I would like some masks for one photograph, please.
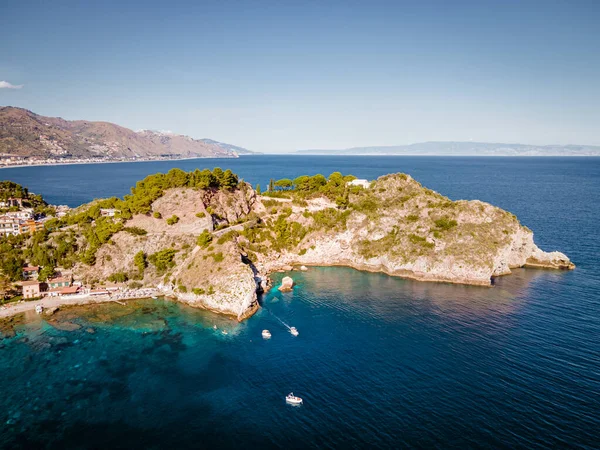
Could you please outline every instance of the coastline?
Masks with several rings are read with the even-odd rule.
[[[486,287],[492,287],[491,279],[487,282],[478,279],[454,278],[455,279],[434,276],[430,276],[426,273],[420,274],[408,270],[398,271],[389,271],[383,266],[378,267],[341,262],[337,263],[321,263],[299,262],[294,261],[288,264],[271,266],[267,271],[267,277],[276,272],[290,272],[283,267],[289,266],[293,267],[292,271],[300,271],[297,267],[301,266],[312,267],[343,267],[353,269],[360,272],[377,273],[385,274],[385,275],[414,281],[423,282],[444,283],[460,285]]]
[[[79,162],[51,163],[29,164],[21,164],[6,166],[0,166],[0,169],[24,168],[29,167],[44,167],[61,166],[84,165],[109,164],[130,163],[156,162],[175,161],[179,161],[199,159],[236,159],[240,157],[239,155],[237,156],[226,157],[218,156],[198,156],[181,158],[167,159],[142,159],[119,161],[121,160],[111,161],[101,161]]]
[[[25,301],[0,306],[0,319],[6,318],[30,311],[35,311],[37,306],[41,306],[45,309],[54,308],[59,308],[62,306],[68,306],[94,304],[107,303],[113,302],[117,303],[121,301],[142,299],[147,298],[151,298],[153,293],[160,295],[162,294],[152,287],[144,290],[153,292],[135,293],[131,295],[103,295],[95,296],[89,295],[66,297],[45,297],[39,300]]]

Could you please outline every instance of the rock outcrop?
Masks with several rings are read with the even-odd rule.
[[[288,276],[287,276],[282,279],[282,280],[281,284],[278,289],[279,291],[283,292],[287,292],[292,291],[294,284],[294,282],[292,278]]]

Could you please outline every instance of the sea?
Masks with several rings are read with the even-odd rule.
[[[565,252],[578,267],[569,272],[522,269],[495,280],[491,288],[420,282],[344,268],[311,268],[306,272],[290,272],[296,283],[292,293],[279,293],[276,288],[284,274],[274,274],[275,288],[262,297],[260,311],[244,323],[160,298],[63,310],[50,318],[32,314],[0,327],[0,449],[205,448],[336,448],[414,448],[463,449],[600,448],[600,158],[398,157],[259,155],[240,158],[0,169],[0,178],[22,183],[54,204],[76,206],[96,198],[125,195],[138,179],[174,168],[230,168],[248,182],[266,187],[269,180],[338,171],[369,179],[393,172],[403,172],[452,199],[481,199],[510,211],[534,232],[535,242],[543,249]],[[302,406],[286,405],[285,397],[290,391],[304,399]],[[263,340],[261,330],[269,329],[273,337]],[[289,326],[297,327],[299,336],[290,335]]]

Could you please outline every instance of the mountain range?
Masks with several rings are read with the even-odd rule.
[[[93,158],[122,159],[209,157],[236,157],[240,154],[253,154],[250,150],[208,139],[197,139],[172,133],[147,130],[136,131],[111,123],[80,120],[70,121],[61,118],[41,116],[25,109],[7,106],[0,108],[0,157],[16,157],[36,159],[52,158],[57,159]]]
[[[335,150],[323,150],[317,149],[296,151],[297,154],[324,155],[415,155],[448,156],[600,156],[600,146],[582,145],[547,145],[543,146],[537,145],[474,142],[470,141],[462,142],[450,141],[446,142],[427,142],[395,146],[356,147],[352,148]]]

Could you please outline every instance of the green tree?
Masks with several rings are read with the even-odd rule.
[[[238,177],[229,169],[227,169],[223,174],[221,179],[220,186],[225,189],[229,189],[229,190],[233,189],[237,186],[238,182]]]
[[[177,215],[173,215],[173,216],[167,219],[167,224],[169,225],[173,225],[179,222],[179,217]]]
[[[3,253],[1,264],[2,273],[6,276],[12,281],[18,281],[22,280],[23,276],[23,269],[25,261],[17,250],[14,250],[9,253],[5,255]]]
[[[128,281],[128,276],[126,273],[122,272],[115,272],[108,277],[108,280],[112,282],[121,283]]]
[[[220,186],[223,181],[224,173],[222,169],[218,167],[215,167],[212,172],[218,183],[218,186]]]
[[[292,180],[285,178],[279,180],[274,183],[275,188],[280,188],[284,190],[288,190],[292,188],[293,184]]]
[[[54,267],[50,265],[45,265],[40,271],[38,275],[38,281],[43,282],[47,281],[50,278],[54,275],[55,268]]]
[[[134,257],[134,263],[137,268],[139,273],[143,276],[143,274],[147,265],[146,255],[143,251],[139,251]]]
[[[165,272],[170,268],[174,266],[174,259],[176,252],[176,250],[169,248],[157,252],[148,256],[148,261],[155,266],[158,273],[161,274]]]
[[[257,195],[261,195],[261,191],[260,184],[257,184],[256,189],[256,193]]]
[[[207,248],[210,244],[211,243],[213,238],[211,234],[208,230],[205,230],[198,236],[197,241],[197,245],[203,248]]]

